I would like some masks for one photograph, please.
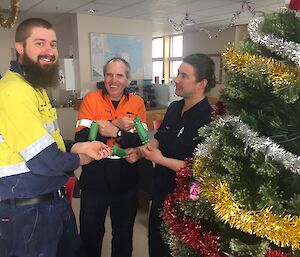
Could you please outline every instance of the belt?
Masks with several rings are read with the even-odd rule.
[[[7,204],[13,206],[22,206],[39,204],[45,202],[51,201],[60,198],[64,198],[66,195],[66,190],[64,186],[56,191],[49,193],[44,194],[29,198],[21,198],[9,199],[1,201],[0,202],[0,203]]]

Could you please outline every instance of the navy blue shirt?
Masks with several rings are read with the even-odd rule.
[[[210,123],[212,116],[212,108],[208,102],[207,98],[205,98],[181,115],[184,102],[184,100],[176,101],[172,102],[168,108],[163,121],[160,127],[154,137],[158,140],[160,150],[165,157],[173,158],[183,160],[188,157],[192,157],[195,148],[202,140],[202,138],[198,136],[198,129]],[[154,171],[153,192],[160,194],[168,194],[174,191],[176,173],[172,170],[157,164]]]

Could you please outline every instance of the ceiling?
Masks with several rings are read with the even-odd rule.
[[[159,35],[168,33],[172,33],[172,28],[169,21],[170,18],[177,23],[181,22],[187,12],[200,28],[228,26],[234,14],[241,10],[243,0],[93,0],[95,1],[87,0],[20,0],[20,12],[19,16],[20,20],[30,17],[37,16],[46,18],[53,22],[67,14],[77,13],[95,15],[114,17],[139,20],[147,20],[152,22],[153,26],[153,35]],[[280,7],[284,6],[285,0],[249,0],[250,5],[256,12],[268,12],[276,10]],[[236,24],[243,24],[248,23],[252,16],[252,13],[246,9],[240,14],[236,20]],[[0,9],[9,9],[10,4],[10,0],[0,0]],[[93,13],[87,12],[92,9]]]

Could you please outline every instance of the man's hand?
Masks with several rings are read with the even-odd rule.
[[[97,122],[99,126],[99,132],[102,136],[107,137],[117,137],[117,133],[119,129],[119,128],[114,125],[109,121],[105,120],[98,120]]]
[[[111,147],[108,146],[101,142],[97,141],[93,141],[91,142],[82,142],[74,144],[72,148],[71,147],[71,152],[79,154],[80,160],[80,164],[83,165],[87,164],[94,160],[99,160],[111,155],[112,151]]]
[[[138,148],[129,148],[125,149],[126,154],[127,154],[126,159],[130,164],[131,162],[131,164],[136,162],[137,161],[141,158],[143,158],[142,151],[141,153],[140,147],[136,147]]]
[[[151,144],[146,144],[148,145],[145,145],[140,148],[141,152],[141,153],[145,158],[146,159],[155,163],[160,164],[161,164],[164,158],[164,157],[161,152],[158,148]]]
[[[127,131],[134,128],[134,123],[133,118],[125,117],[121,118],[119,118],[112,121],[112,124],[116,126],[117,127],[122,130]]]

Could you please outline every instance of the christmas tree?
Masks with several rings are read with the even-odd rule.
[[[173,255],[177,257],[200,256],[266,256],[270,257],[281,256],[300,256],[300,117],[300,12],[283,9],[254,19],[248,25],[249,36],[240,44],[238,51],[229,45],[223,55],[226,74],[224,92],[221,98],[226,107],[227,115],[217,117],[210,125],[200,129],[198,133],[206,139],[196,147],[194,158],[186,161],[186,166],[177,172],[177,186],[173,194],[166,199],[163,210],[164,225],[162,231]]]

